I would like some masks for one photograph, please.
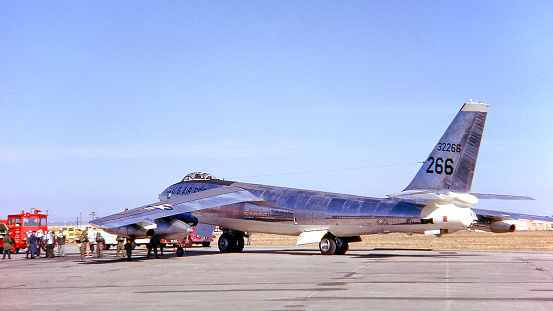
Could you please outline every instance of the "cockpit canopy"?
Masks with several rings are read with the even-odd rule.
[[[203,172],[193,172],[188,174],[182,179],[183,183],[184,181],[197,180],[205,180],[218,179],[216,178],[210,174]]]

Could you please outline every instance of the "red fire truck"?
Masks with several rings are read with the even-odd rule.
[[[1,222],[5,223],[10,231],[10,236],[14,239],[15,243],[12,246],[12,252],[18,253],[20,249],[27,247],[26,242],[27,237],[26,232],[30,230],[33,231],[37,231],[41,229],[45,232],[47,231],[47,215],[42,213],[40,210],[34,209],[33,213],[21,211],[20,214],[16,214],[8,215],[8,220],[1,220]],[[3,247],[3,241],[0,241],[0,247]]]

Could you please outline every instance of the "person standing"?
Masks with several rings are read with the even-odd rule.
[[[58,256],[65,257],[65,248],[66,238],[65,233],[63,230],[63,228],[62,227],[58,233],[57,238],[58,252]]]
[[[42,243],[44,234],[41,228],[36,232],[35,236],[37,245],[36,246],[36,256],[39,257],[40,257],[41,250],[43,245]]]
[[[26,237],[27,235],[26,241],[27,249],[26,254],[26,258],[30,257],[29,256],[30,250],[30,237],[32,233],[32,231],[30,230],[26,232]]]
[[[125,256],[124,246],[125,238],[121,236],[118,235],[116,239],[117,240],[117,244],[116,255],[115,257],[118,257],[120,252],[122,253],[122,256]]]
[[[35,231],[32,231],[29,237],[29,251],[31,255],[31,259],[34,259],[37,254],[37,239],[35,233]]]
[[[87,256],[89,257],[93,256],[90,254],[94,252],[96,233],[95,235],[95,230],[92,228],[88,228],[87,226],[88,241],[88,245],[89,247],[87,252]]]
[[[100,232],[97,232],[96,239],[96,240],[97,257],[102,259],[103,255],[103,250],[105,242],[105,240],[102,236]]]
[[[54,245],[55,241],[54,234],[52,230],[49,230],[46,235],[46,258],[54,258]]]
[[[152,252],[153,250],[153,255],[157,258],[159,258],[158,254],[157,249],[160,243],[160,239],[154,236],[153,236],[148,244],[148,253],[147,258],[149,258],[151,250]]]
[[[133,240],[132,240],[129,238],[126,239],[125,249],[128,262],[129,261],[131,261],[132,252],[133,244]]]
[[[78,242],[80,243],[80,247],[79,245],[81,256],[81,261],[85,262],[86,250],[87,252],[88,238],[88,233],[86,228],[85,230],[81,232]]]
[[[3,259],[5,259],[7,253],[8,257],[8,259],[11,259],[11,253],[12,243],[15,243],[15,241],[10,237],[9,232],[9,228],[3,239],[4,244],[3,249]]]

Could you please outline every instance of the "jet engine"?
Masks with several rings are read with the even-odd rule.
[[[154,236],[164,239],[179,239],[183,238],[187,236],[195,230],[191,226],[180,220],[174,219],[167,222],[156,222],[157,226],[156,228],[151,228],[146,231],[146,237],[150,238]]]
[[[458,207],[453,204],[449,204],[443,205],[436,204],[432,205],[427,205],[421,212],[421,224],[433,224],[442,229],[448,229],[450,233],[456,231],[467,228],[473,224],[477,219],[476,214],[470,209],[466,207]]]
[[[516,228],[516,224],[509,223],[502,221],[495,221],[490,224],[490,231],[496,233],[501,233],[514,232]]]
[[[494,221],[488,218],[481,218],[478,222],[474,223],[471,227],[472,229],[479,230],[496,233],[505,233],[514,232],[516,229],[516,225],[505,221]]]
[[[162,220],[158,220],[153,224],[147,225],[143,227],[137,224],[128,225],[114,228],[106,229],[107,232],[118,235],[135,238],[150,238],[154,236],[158,237],[161,239],[180,239],[186,237],[195,230],[183,221],[177,219],[173,219],[168,221]]]

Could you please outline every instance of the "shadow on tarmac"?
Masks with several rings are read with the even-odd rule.
[[[468,257],[480,256],[477,254],[460,254],[454,251],[442,251],[436,252],[432,249],[417,249],[395,248],[375,248],[373,249],[351,249],[349,253],[342,255],[328,256],[334,258],[340,256],[353,258],[372,259],[399,258],[442,258]],[[167,252],[158,258],[152,256],[148,259],[146,255],[142,252],[132,257],[131,262],[138,262],[154,260],[185,259],[189,257],[207,256],[208,255],[213,256],[217,255],[222,256],[235,254],[237,253],[228,253],[230,254],[220,253],[217,249],[196,248],[198,249],[187,250],[182,257],[178,257],[173,251]],[[318,249],[246,249],[241,253],[248,254],[276,254],[296,256],[322,256]],[[85,260],[82,264],[105,264],[117,262],[129,262],[126,257],[112,258],[114,257],[105,257],[100,259],[96,257],[92,257]],[[354,254],[351,252],[368,252],[364,254]],[[407,251],[411,253],[403,253]]]

